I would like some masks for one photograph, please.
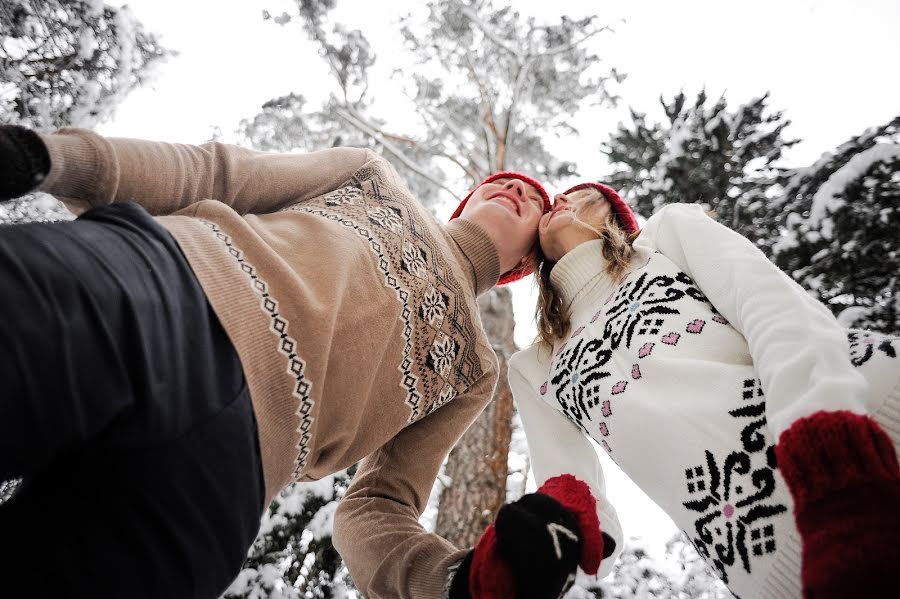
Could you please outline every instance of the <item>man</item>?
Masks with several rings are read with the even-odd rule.
[[[448,225],[439,225],[408,190],[389,163],[366,149],[338,148],[305,154],[268,154],[217,143],[195,146],[109,138],[74,128],[43,136],[19,127],[0,127],[0,199],[16,197],[38,186],[82,216],[71,222],[0,227],[0,371],[5,389],[0,408],[0,479],[23,476],[21,491],[0,509],[1,566],[34,595],[35,554],[55,563],[54,582],[75,594],[119,595],[122,583],[131,585],[128,596],[217,597],[237,573],[270,499],[289,482],[315,480],[365,459],[336,514],[334,540],[359,588],[369,597],[440,597],[466,554],[417,524],[439,467],[451,447],[491,399],[498,366],[477,314],[476,295],[529,273],[539,218],[549,207],[548,196],[537,181],[515,173],[496,173],[472,191]],[[63,506],[60,519],[45,516]]]

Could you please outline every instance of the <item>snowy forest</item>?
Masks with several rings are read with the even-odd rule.
[[[670,202],[698,203],[718,220],[755,243],[774,263],[832,311],[842,325],[900,335],[900,115],[861,131],[836,147],[819,148],[821,158],[801,168],[784,167],[784,153],[801,141],[791,135],[791,113],[773,109],[774,98],[762,88],[756,98],[739,104],[709,90],[658,89],[658,106],[637,105],[618,93],[626,74],[600,58],[598,47],[616,35],[600,16],[559,15],[552,21],[540,20],[499,1],[428,0],[426,11],[391,24],[403,39],[409,66],[390,85],[402,85],[419,126],[400,128],[379,112],[378,93],[387,83],[370,77],[376,61],[389,60],[367,40],[366,31],[351,28],[332,17],[339,0],[294,0],[290,11],[260,11],[259,19],[312,41],[319,52],[304,59],[326,63],[330,75],[328,100],[312,102],[303,88],[265,102],[255,114],[244,115],[237,136],[241,144],[263,150],[290,152],[345,145],[369,148],[391,161],[416,195],[426,201],[457,197],[493,171],[516,170],[535,174],[551,187],[577,176],[611,185],[645,219]],[[178,48],[169,48],[125,7],[98,0],[5,0],[0,3],[0,123],[23,124],[46,132],[62,127],[94,127],[110,119],[132,91],[151,82],[155,71],[179,59]],[[501,505],[525,493],[529,471],[527,448],[505,380],[506,360],[516,349],[510,292],[496,289],[480,299],[484,323],[502,366],[495,400],[450,454],[421,521],[458,546],[472,546]],[[347,598],[359,596],[330,539],[334,511],[351,478],[353,470],[287,488],[270,504],[242,571],[223,597],[231,599]],[[731,597],[684,535],[668,542],[664,557],[653,556],[634,538],[607,579],[579,578],[566,598],[704,598]],[[544,140],[580,136],[571,116],[628,105],[631,116],[596,142],[608,163],[590,167],[552,150]],[[0,204],[0,225],[74,218],[53,197],[38,194]],[[15,492],[17,481],[0,482],[0,504]]]

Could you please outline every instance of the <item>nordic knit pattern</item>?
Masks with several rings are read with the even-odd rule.
[[[51,151],[52,170],[41,188],[63,199],[74,211],[118,201],[137,201],[174,235],[241,358],[258,424],[267,500],[292,480],[315,480],[365,459],[336,513],[334,539],[355,581],[368,597],[440,597],[450,566],[465,554],[418,524],[440,464],[455,442],[491,399],[498,366],[477,314],[476,295],[492,287],[500,277],[497,253],[484,230],[462,218],[442,227],[409,192],[387,161],[364,149],[338,148],[306,154],[268,154],[216,143],[194,146],[105,138],[79,129],[43,136]]]
[[[702,214],[696,207],[672,205],[650,219],[638,239],[631,268],[616,282],[605,275],[599,241],[579,245],[556,265],[551,276],[572,315],[573,331],[550,350],[534,346],[510,358],[510,383],[521,414],[538,480],[570,470],[596,488],[603,480],[585,478],[600,468],[583,436],[593,437],[619,466],[672,517],[723,581],[740,597],[786,598],[800,596],[800,544],[793,516],[793,501],[776,463],[773,419],[782,422],[840,405],[873,415],[897,443],[900,438],[900,341],[869,333],[847,332],[744,240]],[[601,529],[611,534],[600,506],[607,501],[596,492]],[[816,395],[808,392],[815,384],[824,389]],[[784,380],[782,369],[799,380]],[[834,387],[820,383],[825,376]]]

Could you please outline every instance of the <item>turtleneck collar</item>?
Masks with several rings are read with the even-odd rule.
[[[606,261],[602,254],[602,240],[592,240],[578,245],[563,256],[552,269],[550,276],[550,282],[560,295],[564,309],[570,310],[572,305],[579,297],[600,286],[605,288],[610,286],[614,283],[605,270]]]
[[[480,295],[496,285],[501,275],[499,257],[496,247],[484,229],[472,221],[461,218],[456,218],[446,225],[444,229],[456,243],[469,263],[475,287],[476,295]]]

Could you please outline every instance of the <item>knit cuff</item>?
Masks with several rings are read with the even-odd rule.
[[[469,584],[470,572],[474,551],[470,551],[462,560],[453,565],[448,568],[448,579],[442,599],[473,599],[469,591]]]
[[[114,190],[118,187],[119,169],[112,146],[108,140],[88,130],[82,129],[62,129],[52,134],[40,134],[49,151],[51,166],[49,174],[39,187],[41,191],[63,198],[70,198],[94,206],[110,204],[114,198]],[[112,194],[104,195],[102,190],[113,190]]]
[[[873,419],[847,411],[819,412],[796,421],[781,435],[776,450],[777,463],[799,508],[838,490],[879,481],[900,480],[900,467],[894,447],[889,437]]]
[[[589,575],[596,575],[604,555],[604,543],[596,508],[596,500],[593,496],[587,484],[577,479],[570,474],[563,474],[547,480],[537,491],[554,498],[564,507],[572,512],[577,517],[583,542],[579,565],[584,572]]]

